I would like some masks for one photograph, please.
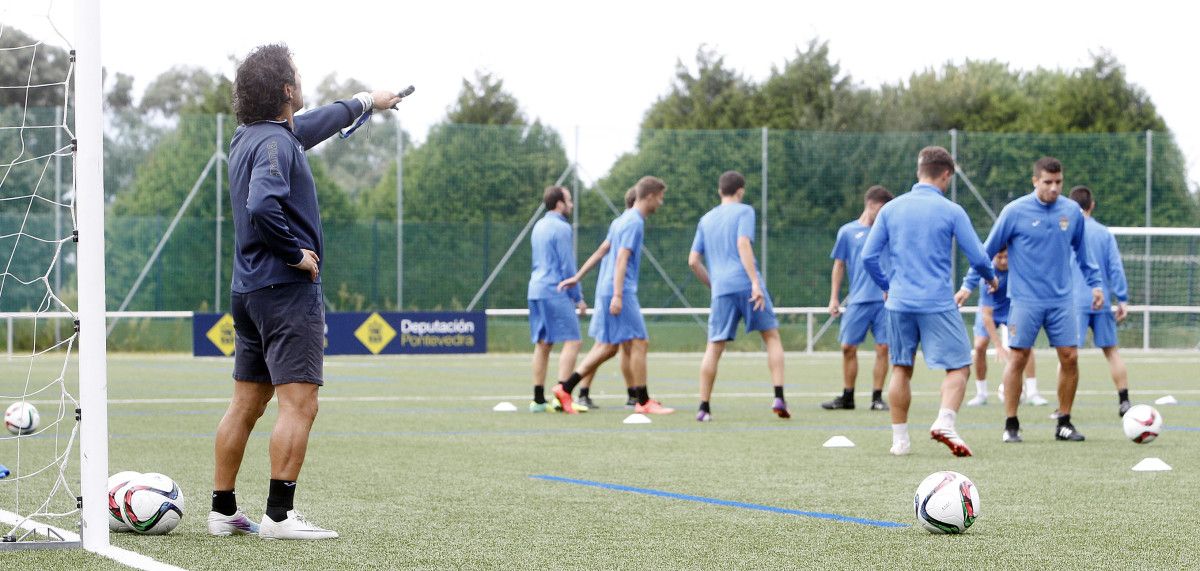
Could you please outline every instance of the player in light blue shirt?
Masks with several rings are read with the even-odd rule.
[[[1093,214],[1096,204],[1092,191],[1087,186],[1075,186],[1070,193],[1070,198],[1079,204],[1085,216],[1084,236],[1087,244],[1087,251],[1097,265],[1102,278],[1103,302],[1099,309],[1093,309],[1089,304],[1091,291],[1081,271],[1074,264],[1074,297],[1079,325],[1078,347],[1084,347],[1089,327],[1093,332],[1093,342],[1095,346],[1101,348],[1109,364],[1111,374],[1118,393],[1118,413],[1122,417],[1131,406],[1128,396],[1128,377],[1126,367],[1118,351],[1117,325],[1127,317],[1128,288],[1122,262],[1115,238],[1107,227],[1095,220]],[[1115,314],[1108,305],[1111,297],[1116,297],[1116,309]]]
[[[864,197],[864,210],[858,219],[847,223],[839,229],[831,256],[834,261],[831,275],[830,314],[833,318],[841,315],[839,338],[843,357],[843,394],[820,405],[827,410],[854,409],[854,390],[858,369],[857,349],[870,330],[874,339],[876,356],[873,371],[873,388],[870,409],[884,411],[889,408],[882,398],[882,390],[887,371],[888,355],[887,319],[883,292],[867,273],[862,263],[861,251],[880,208],[894,197],[884,186],[875,185],[869,188]],[[842,279],[849,274],[849,292],[844,302],[845,312],[841,308],[840,292]],[[885,256],[882,264],[885,272],[890,271],[890,260]]]
[[[687,263],[700,281],[711,289],[711,298],[707,348],[700,367],[700,404],[696,419],[704,423],[711,420],[710,400],[719,362],[727,343],[735,338],[739,321],[745,320],[745,332],[759,331],[767,349],[768,363],[774,389],[773,412],[780,418],[790,418],[784,395],[784,353],[770,296],[757,269],[752,245],[755,231],[755,212],[751,206],[741,203],[745,193],[745,177],[736,171],[727,171],[720,176],[718,182],[719,205],[700,218]]]
[[[588,333],[597,341],[571,376],[556,384],[553,391],[566,413],[575,413],[571,393],[584,377],[593,374],[601,364],[616,355],[623,343],[630,342],[630,365],[634,378],[634,389],[638,396],[635,412],[647,414],[669,414],[675,412],[649,397],[646,381],[646,357],[648,349],[648,338],[637,295],[637,289],[645,222],[663,203],[666,185],[656,177],[644,176],[635,185],[637,198],[633,208],[627,210],[611,223],[605,242],[607,248],[601,259],[595,297],[595,309]],[[575,275],[559,284],[560,288],[574,287],[591,268],[597,256],[593,255]]]
[[[917,346],[921,346],[927,366],[947,370],[941,389],[941,405],[937,418],[929,429],[931,438],[945,444],[955,456],[969,456],[973,453],[956,431],[957,412],[962,403],[971,357],[971,349],[954,297],[950,274],[952,246],[955,239],[968,260],[994,291],[996,284],[990,259],[986,255],[964,209],[943,196],[956,169],[953,158],[944,148],[932,146],[920,150],[917,163],[918,182],[910,192],[891,201],[882,208],[869,234],[862,253],[864,265],[872,278],[887,295],[889,351],[893,367],[889,391],[893,433],[892,455],[905,455],[911,451],[907,425],[911,394],[910,383]],[[884,273],[881,260],[886,251],[892,262],[892,276]]]
[[[1077,354],[1078,332],[1073,300],[1072,253],[1089,286],[1093,288],[1092,307],[1099,307],[1103,300],[1099,273],[1088,255],[1084,235],[1084,216],[1077,203],[1060,196],[1063,183],[1063,169],[1059,160],[1044,156],[1034,164],[1032,181],[1035,191],[1004,206],[985,243],[988,254],[993,255],[1007,247],[1010,269],[1008,293],[1012,301],[1009,323],[1011,357],[1004,371],[1006,424],[1002,439],[1006,442],[1021,442],[1017,412],[1021,391],[1021,375],[1031,354],[1031,348],[1040,330],[1044,328],[1051,346],[1056,348],[1060,364],[1058,391],[1060,416],[1055,431],[1056,441],[1083,441],[1084,437],[1069,421],[1078,380]]]
[[[531,412],[546,412],[549,407],[544,394],[544,382],[550,354],[555,343],[563,343],[559,361],[559,378],[565,378],[573,371],[581,343],[577,313],[582,316],[587,308],[578,285],[560,292],[558,284],[576,273],[576,261],[573,247],[572,230],[567,218],[573,210],[573,202],[570,190],[561,186],[552,186],[545,189],[543,199],[547,212],[535,225],[531,233],[532,259],[532,270],[527,292],[531,341],[535,346],[533,361],[534,396],[529,408]]]

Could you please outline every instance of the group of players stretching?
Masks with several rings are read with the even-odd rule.
[[[1091,216],[1096,204],[1089,188],[1076,187],[1063,198],[1063,165],[1048,156],[1034,163],[1033,192],[1005,206],[985,242],[979,240],[964,209],[943,196],[957,168],[950,154],[942,147],[927,147],[918,154],[918,184],[898,199],[880,185],[867,190],[863,215],[840,228],[832,254],[830,314],[842,317],[839,339],[843,350],[844,393],[821,406],[827,409],[853,409],[858,347],[871,332],[876,354],[871,410],[890,411],[893,431],[892,455],[909,454],[908,415],[914,358],[919,345],[930,369],[945,369],[940,408],[929,435],[959,457],[972,453],[955,428],[972,359],[977,366],[977,393],[968,405],[987,404],[986,352],[990,343],[1005,366],[999,394],[1005,409],[1004,442],[1021,442],[1018,404],[1048,404],[1038,392],[1030,350],[1042,329],[1059,356],[1055,440],[1084,441],[1070,420],[1078,379],[1077,348],[1085,343],[1088,328],[1110,364],[1122,415],[1129,407],[1126,372],[1116,348],[1116,323],[1126,317],[1127,286],[1113,235]],[[535,344],[533,413],[556,409],[572,415],[595,406],[589,395],[590,381],[601,364],[619,354],[629,397],[626,405],[643,414],[669,414],[675,411],[649,397],[646,374],[647,335],[636,293],[646,219],[663,203],[666,184],[647,175],[626,193],[626,211],[612,222],[605,240],[581,268],[576,267],[568,218],[574,206],[569,189],[556,186],[544,190],[546,213],[532,232],[533,268],[528,292],[531,340]],[[719,359],[743,320],[746,332],[759,331],[765,344],[774,391],[773,412],[781,418],[790,418],[783,392],[784,355],[773,307],[754,258],[755,211],[743,202],[745,178],[731,170],[718,179],[719,204],[700,219],[687,264],[711,292],[708,343],[700,368],[700,404],[695,418],[703,423],[713,419],[710,402]],[[587,311],[578,283],[598,262],[600,267],[589,334],[597,341],[576,368],[575,363],[580,346],[579,319]],[[976,288],[981,290],[975,325],[974,356],[958,308]],[[955,241],[972,266],[957,293],[951,286],[951,258]],[[551,348],[562,343],[557,384],[547,396],[543,382]],[[884,358],[891,362],[890,406],[883,400]],[[839,300],[843,279],[849,276],[849,294]],[[1108,307],[1110,295],[1117,298],[1116,314]]]

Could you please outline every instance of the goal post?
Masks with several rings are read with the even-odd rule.
[[[74,88],[76,128],[76,158],[75,193],[78,236],[79,398],[80,405],[81,539],[84,549],[96,552],[105,550],[109,544],[109,531],[107,523],[108,429],[106,359],[106,311],[103,165],[103,103],[100,28],[100,0],[76,0],[76,82]]]

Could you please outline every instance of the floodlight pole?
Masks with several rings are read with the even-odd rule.
[[[105,312],[106,308],[103,164],[101,45],[100,39],[101,17],[100,0],[76,0],[76,28],[77,36],[75,102],[76,108],[76,174],[74,195],[78,234],[78,289],[80,404],[79,420],[82,507],[81,512],[81,541],[84,548],[96,553],[110,546],[109,539],[106,484],[108,475],[108,443]]]

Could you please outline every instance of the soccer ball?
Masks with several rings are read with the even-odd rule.
[[[915,514],[918,521],[929,532],[937,534],[957,534],[965,532],[980,514],[980,500],[978,490],[972,482],[962,474],[951,471],[935,472],[923,480],[916,490],[914,501]]]
[[[4,418],[5,426],[10,433],[17,435],[26,435],[31,434],[36,431],[40,424],[40,416],[36,408],[32,404],[22,401],[12,403],[7,409]]]
[[[1155,440],[1162,430],[1163,420],[1161,414],[1153,407],[1143,404],[1139,404],[1130,408],[1123,417],[1123,426],[1126,436],[1136,443],[1144,444]]]
[[[171,478],[159,473],[145,473],[131,479],[124,486],[120,487],[114,495],[121,512],[122,521],[138,534],[157,535],[168,533],[176,527],[183,515],[184,505],[184,494]]]
[[[115,496],[119,489],[125,486],[128,482],[134,478],[143,475],[139,472],[133,471],[121,471],[109,477],[107,485],[108,506],[110,517],[108,522],[110,530],[116,532],[125,532],[132,531],[132,528],[123,520],[120,505]]]

